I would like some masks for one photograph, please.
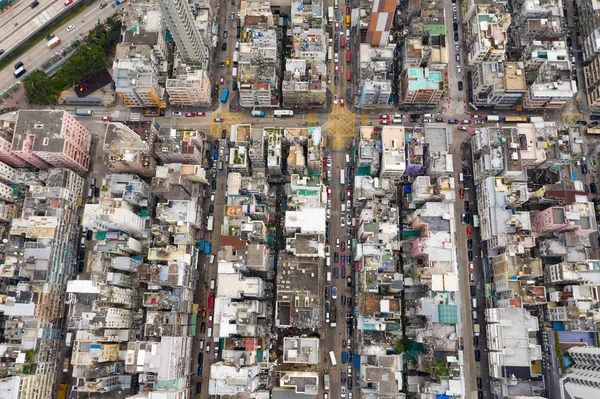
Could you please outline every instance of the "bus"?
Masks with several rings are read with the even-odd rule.
[[[349,63],[351,62],[351,51],[347,50],[349,51],[346,51],[346,62]]]
[[[331,46],[329,46],[328,51],[328,59],[329,61],[333,60],[333,47]]]
[[[516,122],[528,122],[528,117],[526,116],[505,116],[504,119],[505,122],[513,123]]]
[[[211,231],[213,230],[214,222],[214,218],[213,216],[209,216],[206,229],[207,231]]]
[[[343,186],[345,184],[345,180],[344,175],[345,171],[344,169],[340,169],[340,184]]]
[[[332,367],[337,365],[337,363],[334,351],[330,351],[329,354],[330,359]]]
[[[274,113],[274,117],[292,117],[294,116],[294,112],[291,110],[275,110]]]
[[[351,81],[351,73],[350,69],[347,69],[346,74],[346,79],[347,81]]]
[[[26,70],[22,65],[21,67],[17,69],[14,73],[15,78],[17,78],[24,74],[26,71]]]
[[[228,89],[224,89],[222,92],[221,97],[221,101],[222,103],[226,103],[228,98],[228,93],[229,93]]]
[[[479,215],[473,215],[473,227],[480,227],[480,219]]]

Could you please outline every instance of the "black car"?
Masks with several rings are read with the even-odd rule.
[[[587,125],[587,121],[583,120],[578,121],[576,123],[580,125],[586,126]]]
[[[346,258],[346,263],[349,267],[351,262],[352,262],[351,255],[347,255]]]
[[[347,299],[347,307],[350,308],[352,307],[352,299],[353,298],[349,297]]]
[[[344,384],[346,383],[347,377],[346,372],[341,372],[341,383]]]
[[[479,362],[481,357],[480,356],[480,352],[479,350],[475,350],[475,361]]]
[[[454,22],[453,25],[453,31],[456,32],[458,31],[458,26],[457,22]]]
[[[594,122],[592,122],[588,124],[588,127],[591,128],[595,127],[600,123],[596,121]],[[1,56],[1,52],[0,54]]]
[[[204,322],[201,323],[201,327],[200,329],[201,333],[205,333],[206,327],[206,323]]]
[[[235,81],[233,81],[232,85],[232,89],[233,91],[237,91],[238,87],[237,82]]]
[[[203,353],[201,350],[198,355],[198,363],[200,366],[203,362]]]
[[[458,124],[459,122],[459,120],[455,119],[449,119],[448,122],[450,124]]]
[[[344,266],[342,267],[341,268],[341,276],[342,278],[346,278],[346,267]]]
[[[572,46],[572,40],[571,38],[567,38],[567,46],[570,47]]]
[[[351,364],[352,362],[353,356],[353,352],[349,350],[347,353],[348,359],[348,363]]]
[[[588,168],[586,163],[582,163],[581,168],[581,170],[583,174],[587,174],[588,172]]]
[[[595,183],[590,183],[590,191],[591,193],[596,194],[597,192],[597,187]]]
[[[222,51],[226,51],[227,49],[227,43],[223,43],[222,46]]]
[[[458,81],[458,88],[459,90],[463,90],[463,83],[462,81]]]
[[[474,336],[473,339],[473,341],[474,347],[478,347],[479,345],[479,341],[478,336]]]
[[[336,280],[339,276],[339,272],[337,267],[333,269],[333,274],[335,279],[336,277]]]
[[[346,305],[346,297],[347,296],[343,295],[341,297],[341,307],[345,307]]]
[[[84,262],[80,261],[78,264],[78,272],[81,273],[83,272],[85,267]]]
[[[330,302],[328,299],[325,303],[325,308],[328,313],[330,310]]]
[[[593,120],[600,120],[600,115],[590,115],[590,119]]]
[[[468,260],[471,261],[473,260],[473,252],[469,250],[468,253]]]
[[[334,78],[334,84],[337,86],[339,83],[339,77],[337,74]]]
[[[347,327],[347,335],[350,336],[352,335],[352,324],[348,324]]]
[[[201,393],[202,383],[200,382],[199,381],[196,385],[196,393]]]
[[[482,391],[478,391],[478,399],[483,399],[483,393]]]
[[[410,123],[419,123],[419,119],[415,118],[411,118],[410,121]]]
[[[479,389],[483,388],[482,387],[482,379],[478,377],[476,380],[478,390]]]
[[[351,390],[352,388],[352,379],[350,378],[348,378],[347,383],[348,390]]]
[[[445,122],[445,118],[441,117],[436,117],[435,120],[437,122]]]
[[[336,252],[334,252],[334,263],[338,263],[339,259],[339,254]]]
[[[89,230],[86,232],[86,236],[87,240],[91,240],[93,235],[93,230]]]
[[[464,201],[464,212],[469,212],[470,207],[469,202],[470,201]]]
[[[216,182],[217,184],[216,180],[212,180],[211,185],[211,187],[213,190],[216,189]]]
[[[211,204],[209,207],[209,213],[213,213],[214,211],[214,205]]]
[[[420,114],[410,114],[410,118],[416,119],[420,118]]]
[[[473,284],[472,286],[471,284],[470,289],[471,296],[474,296],[472,297],[476,296],[476,288]]]
[[[456,42],[460,39],[459,38],[458,32],[454,32],[454,39]]]
[[[14,67],[15,70],[20,68],[24,65],[22,61],[20,61],[16,63]]]
[[[329,299],[330,291],[329,287],[325,287],[325,298],[326,300]]]
[[[472,239],[468,239],[467,242],[467,247],[468,249],[472,249],[473,244],[473,240]]]

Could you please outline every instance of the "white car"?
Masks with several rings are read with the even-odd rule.
[[[332,161],[331,157],[328,157],[327,160],[327,166],[330,167],[332,166]]]
[[[330,219],[331,217],[331,210],[329,209],[327,209],[326,214],[327,219]]]
[[[172,114],[174,116],[181,116],[182,114],[181,112],[177,111],[173,111]]]
[[[67,33],[68,32],[72,31],[75,27],[74,25],[69,25],[66,29]]]
[[[325,254],[328,258],[330,255],[330,247],[329,245],[325,247]]]
[[[334,96],[334,101],[333,99],[334,104],[338,104],[338,98],[337,94],[335,95]]]
[[[341,388],[341,397],[345,398],[346,394],[346,388],[347,387],[343,386]]]
[[[345,227],[345,219],[346,218],[342,217],[340,219],[340,225],[341,227]]]

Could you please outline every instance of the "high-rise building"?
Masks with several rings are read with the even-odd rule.
[[[586,398],[590,398],[596,396],[600,387],[600,360],[600,348],[592,347],[574,347],[568,351],[575,364],[570,368],[569,373],[560,380],[561,394],[561,399]]]
[[[205,63],[208,57],[207,50],[202,37],[198,28],[195,24],[194,18],[189,4],[187,0],[159,0],[158,3],[166,22],[168,28],[174,39],[178,50],[184,61],[191,63]]]

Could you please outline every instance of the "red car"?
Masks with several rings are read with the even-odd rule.
[[[196,116],[206,116],[206,113],[204,112],[200,112],[196,113]]]
[[[335,30],[338,31],[339,31],[339,22],[335,22]]]
[[[484,116],[480,115],[472,115],[472,118],[477,119],[484,119]]]
[[[468,226],[466,229],[467,236],[470,236],[468,237],[472,236],[472,227]]]
[[[336,75],[339,73],[339,64],[335,64],[335,68],[334,71]]]
[[[224,122],[224,118],[214,118],[214,122],[215,122],[219,123]]]
[[[350,8],[348,5],[346,8],[346,14],[349,15],[350,15]]]
[[[380,119],[391,119],[391,115],[389,115],[381,114],[380,117]]]
[[[344,99],[342,98],[340,98],[340,106],[343,107],[344,107]]]
[[[460,130],[464,131],[468,131],[468,129],[464,126],[458,126],[457,129]]]
[[[342,340],[342,347],[345,348],[346,346],[346,340]]]
[[[332,191],[330,187],[328,187],[327,190],[327,194],[328,198],[331,198],[332,196]]]
[[[220,78],[220,84],[223,85],[224,83],[224,78],[223,74]]]
[[[460,188],[459,193],[460,199],[464,199],[464,196],[465,192],[464,188]]]
[[[470,134],[471,136],[475,136],[476,132],[477,131],[471,131]]]
[[[465,125],[466,124],[470,124],[468,125],[472,124],[472,120],[461,120],[461,124]]]
[[[346,192],[347,198],[347,200],[351,200],[351,194],[352,196],[351,190],[347,190]]]
[[[104,116],[103,118],[102,116],[102,121],[111,121],[112,119],[112,117],[108,116]]]
[[[383,125],[390,125],[390,120],[380,120],[380,124]]]
[[[213,321],[214,313],[213,311],[210,311],[209,315],[209,319],[208,320],[211,325]]]
[[[73,0],[67,0],[64,2],[64,6],[67,6],[73,3]]]
[[[185,116],[188,117],[194,117],[195,115],[195,113],[186,113]]]
[[[345,250],[345,242],[342,242],[341,245],[341,252],[344,252]]]

